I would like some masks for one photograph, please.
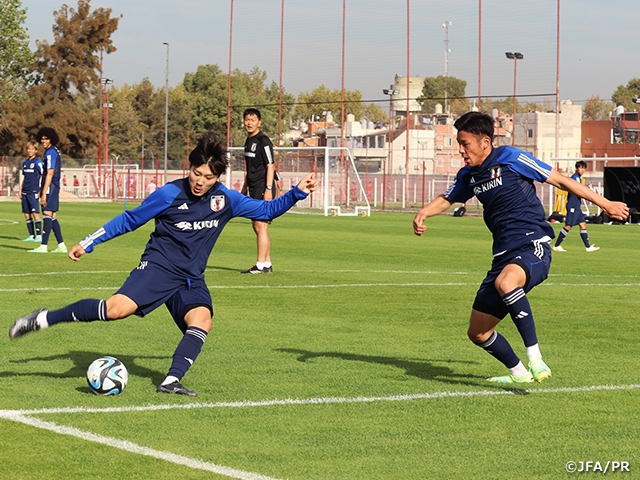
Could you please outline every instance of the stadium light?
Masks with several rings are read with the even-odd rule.
[[[523,54],[519,52],[505,52],[506,58],[514,61],[514,83],[513,106],[512,129],[512,147],[515,143],[516,116],[517,110],[516,89],[517,67],[517,61],[524,58]]]
[[[165,81],[165,119],[164,152],[164,179],[163,184],[167,184],[167,174],[168,152],[168,106],[169,94],[168,90],[169,86],[169,43],[163,42],[164,45],[166,45],[166,58]]]

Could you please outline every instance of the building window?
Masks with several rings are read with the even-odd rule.
[[[592,139],[590,137],[586,137],[588,138],[585,138],[585,143],[589,144],[592,143]]]
[[[461,166],[461,161],[460,157],[452,157],[451,160],[451,166],[456,168]]]
[[[533,138],[533,129],[529,129],[528,132],[528,136],[529,138]]]
[[[377,135],[378,147],[379,148],[384,148],[385,144],[385,136],[383,135],[379,135],[378,137]]]
[[[441,168],[444,167],[444,159],[441,157],[437,157],[436,160],[436,166]]]
[[[453,141],[452,137],[446,137],[445,140],[445,146],[450,147],[453,145]]]

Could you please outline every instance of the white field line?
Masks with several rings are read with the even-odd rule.
[[[142,446],[131,442],[88,432],[72,427],[61,425],[31,417],[29,415],[65,413],[113,413],[170,410],[182,410],[200,408],[233,408],[264,407],[286,405],[306,405],[367,403],[387,401],[401,401],[424,400],[443,398],[463,398],[483,396],[567,393],[599,391],[631,390],[640,388],[640,384],[631,384],[627,385],[599,385],[592,386],[522,390],[511,390],[459,392],[451,391],[406,395],[399,395],[383,397],[336,397],[232,402],[200,403],[177,405],[157,405],[103,408],[92,408],[76,407],[27,410],[0,410],[0,418],[22,423],[39,428],[102,444],[129,452],[147,456],[196,469],[208,471],[232,478],[243,480],[275,480],[274,478],[251,472],[244,471]]]
[[[276,479],[256,473],[245,471],[179,455],[169,452],[157,450],[127,441],[88,432],[72,427],[62,425],[18,414],[12,414],[8,415],[0,414],[2,418],[26,424],[34,427],[51,431],[59,434],[72,436],[87,441],[95,442],[128,452],[147,456],[172,463],[210,472],[236,479],[245,480],[276,480]]]
[[[364,283],[301,285],[207,285],[210,290],[227,289],[312,289],[333,288],[351,288],[406,287],[440,287],[463,286],[477,286],[478,282],[412,282],[408,283]],[[20,292],[29,291],[100,291],[104,290],[113,291],[119,290],[120,286],[97,287],[36,287],[18,288],[0,288],[0,293]],[[640,283],[566,283],[546,282],[535,288],[574,286],[589,287],[626,287],[635,288],[640,287]]]
[[[210,408],[235,408],[304,405],[341,404],[408,401],[463,397],[463,398],[485,396],[569,393],[599,391],[631,390],[640,388],[640,384],[629,384],[627,385],[599,385],[579,387],[542,388],[529,389],[517,388],[507,390],[450,391],[387,396],[365,397],[325,397],[302,399],[279,399],[255,401],[222,402],[208,403],[172,404],[137,406],[96,408],[76,407],[49,408],[29,410],[0,410],[0,417],[6,417],[16,415],[30,415],[72,413],[115,413]]]

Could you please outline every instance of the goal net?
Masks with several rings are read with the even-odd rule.
[[[368,173],[368,165],[359,166],[348,148],[334,147],[274,147],[275,161],[280,192],[285,193],[296,185],[302,178],[310,173],[314,173],[318,182],[318,186],[314,194],[296,205],[300,208],[321,210],[325,216],[333,215],[344,216],[370,216],[370,201],[381,187],[377,173]],[[242,187],[244,167],[243,148],[230,147],[232,169],[227,178],[227,186],[238,190]]]

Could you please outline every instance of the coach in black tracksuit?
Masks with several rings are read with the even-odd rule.
[[[260,131],[261,121],[261,115],[259,109],[249,108],[243,114],[245,128],[248,134],[244,149],[246,171],[242,193],[255,199],[270,200],[274,199],[275,185],[275,169],[272,143],[268,137]],[[268,235],[268,222],[260,220],[253,220],[252,224],[257,237],[257,263],[248,270],[244,270],[240,273],[256,274],[273,273],[270,255],[270,239]]]

